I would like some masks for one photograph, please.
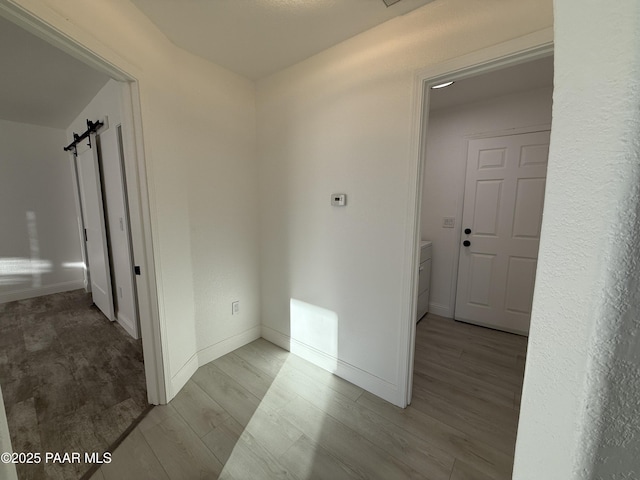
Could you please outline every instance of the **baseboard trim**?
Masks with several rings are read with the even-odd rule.
[[[179,370],[171,379],[170,384],[171,391],[168,394],[167,402],[174,398],[198,369],[200,367],[257,339],[261,337],[261,328],[257,326],[209,346],[195,353]]]
[[[399,392],[397,386],[358,367],[294,339],[284,333],[262,325],[262,337],[266,340],[297,355],[302,358],[352,383],[389,402],[399,406]]]
[[[261,325],[261,336],[266,340],[287,351],[291,351],[290,342],[290,336],[284,334],[267,326]]]
[[[5,303],[48,295],[79,289],[83,289],[85,286],[83,279],[66,282],[62,282],[35,288],[30,288],[2,293],[0,295],[0,304]]]
[[[444,305],[431,303],[429,305],[429,313],[440,316],[448,318],[453,318],[453,313],[448,305]]]
[[[167,403],[171,401],[180,391],[199,368],[198,359],[198,354],[194,353],[189,359],[170,380],[170,389],[167,393]]]
[[[204,365],[245,345],[261,337],[261,330],[260,326],[255,326],[250,329],[221,341],[205,348],[201,350],[197,353],[200,366]]]

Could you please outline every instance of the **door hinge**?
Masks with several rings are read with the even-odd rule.
[[[87,230],[85,227],[84,232],[84,239],[86,243],[88,241]]]
[[[141,270],[140,266],[134,266],[134,271],[136,275],[141,275]]]

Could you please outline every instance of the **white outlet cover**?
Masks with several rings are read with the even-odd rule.
[[[331,205],[334,206],[346,206],[346,194],[336,193],[335,193],[331,195]]]

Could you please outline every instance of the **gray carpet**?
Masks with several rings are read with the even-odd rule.
[[[82,290],[8,303],[0,304],[0,380],[14,452],[40,452],[43,458],[41,463],[34,465],[18,465],[18,479],[56,479],[66,480],[79,479],[92,465],[85,463],[44,463],[45,452],[71,453],[79,452],[84,459],[84,453],[105,452],[147,407],[145,382],[141,342],[133,339],[117,324],[108,321],[92,303],[91,297]]]

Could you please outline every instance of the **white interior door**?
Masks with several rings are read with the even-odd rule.
[[[134,338],[139,338],[139,333],[134,272],[133,267],[134,263],[131,245],[128,210],[123,162],[123,149],[120,132],[120,126],[111,124],[102,127],[98,136],[98,154],[101,165],[103,195],[106,212],[105,220],[107,225],[112,281],[114,296],[114,308],[116,321]]]
[[[533,133],[469,140],[462,224],[455,319],[507,331],[528,335],[542,217],[550,133],[546,131]]]
[[[95,304],[110,321],[115,321],[112,288],[102,192],[96,144],[95,134],[91,134],[91,143],[94,148],[89,148],[86,141],[81,142],[77,147],[76,163],[80,190],[80,197],[82,205],[82,213],[86,237],[86,248],[92,297]]]

